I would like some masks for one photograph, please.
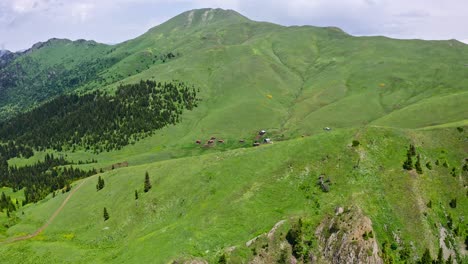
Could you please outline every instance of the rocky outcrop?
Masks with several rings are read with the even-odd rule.
[[[0,50],[0,69],[5,66],[16,58],[19,55],[16,53],[14,53],[7,50]]]
[[[0,50],[0,59],[3,55],[11,53],[10,51],[6,50]]]
[[[256,264],[283,263],[288,264],[303,264],[308,263],[312,264],[331,263],[335,264],[348,263],[384,264],[379,254],[379,248],[370,219],[364,215],[360,209],[356,207],[347,208],[337,207],[332,215],[326,217],[319,223],[312,219],[306,217],[302,218],[292,218],[277,222],[270,230],[249,240],[245,245],[252,253],[251,258],[245,263]],[[224,250],[225,260],[229,263],[245,262],[245,251],[239,251],[235,248],[231,250]]]
[[[324,219],[318,227],[315,234],[319,243],[319,251],[321,255],[318,262],[331,263],[360,263],[379,264],[384,263],[378,254],[379,252],[378,244],[375,238],[371,220],[362,214],[362,212],[359,208],[354,207],[343,210],[338,210],[335,216]]]

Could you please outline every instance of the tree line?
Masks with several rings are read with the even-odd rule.
[[[159,82],[148,80],[137,83],[119,86],[113,95],[98,91],[82,95],[71,94],[60,96],[29,112],[18,115],[6,121],[0,122],[0,141],[14,141],[19,146],[29,146],[39,150],[51,148],[60,151],[67,149],[72,151],[79,147],[97,153],[119,149],[140,139],[150,135],[156,130],[172,124],[177,124],[184,109],[190,110],[197,106],[198,101],[195,88],[181,82]]]
[[[6,160],[2,159],[0,162],[0,186],[11,187],[14,192],[24,188],[25,199],[22,204],[40,201],[50,193],[62,189],[70,189],[70,183],[75,180],[87,177],[97,173],[95,169],[88,171],[83,170],[69,166],[72,163],[61,157],[56,157],[47,153],[43,161],[39,161],[34,164],[21,167],[9,166]]]

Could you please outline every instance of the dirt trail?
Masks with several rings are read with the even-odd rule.
[[[32,238],[38,235],[46,229],[58,215],[63,209],[73,195],[89,178],[85,178],[81,183],[71,190],[69,194],[65,199],[60,206],[52,215],[46,222],[44,225],[37,229],[34,233],[5,240],[6,241],[1,241],[0,244],[4,244],[9,243],[25,240]]]

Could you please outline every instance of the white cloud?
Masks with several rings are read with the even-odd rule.
[[[74,4],[71,9],[71,16],[77,19],[81,22],[83,22],[87,20],[91,15],[95,6],[94,4],[90,3],[76,3],[78,4]]]
[[[40,2],[35,0],[13,0],[12,3],[12,7],[15,12],[20,13],[26,13],[31,11],[35,8],[37,8],[40,4]]]
[[[0,35],[8,49],[21,49],[51,37],[90,38],[105,42],[119,42],[136,36],[167,19],[189,9],[207,7],[218,7],[226,9],[233,9],[254,20],[267,21],[287,25],[299,25],[338,26],[349,33],[357,35],[384,35],[401,38],[448,39],[467,39],[468,29],[463,22],[467,20],[468,0],[452,0],[448,1],[430,0],[286,0],[120,0],[0,0]]]

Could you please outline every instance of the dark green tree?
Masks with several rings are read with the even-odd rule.
[[[421,256],[421,260],[417,263],[422,264],[432,264],[432,258],[431,256],[428,248],[426,248],[426,250],[424,252],[422,258]]]
[[[415,164],[415,168],[418,174],[422,174],[423,173],[420,161],[420,155],[417,155],[417,159]]]
[[[225,253],[224,253],[219,257],[218,262],[220,264],[225,264],[227,263],[227,259]]]
[[[432,208],[432,200],[429,200],[428,204],[427,202],[427,206],[428,208]]]
[[[457,200],[458,199],[454,198],[449,202],[450,207],[452,208],[456,208],[457,206]]]
[[[148,172],[145,172],[144,190],[144,192],[148,192],[152,187],[149,176]]]
[[[98,182],[96,186],[97,191],[98,191],[104,188],[105,184],[104,180],[100,175],[98,178]]]
[[[462,168],[462,169],[464,172],[468,172],[468,163],[465,163]]]
[[[360,144],[361,143],[357,140],[353,140],[352,142],[352,146],[355,147],[359,146]]]
[[[452,255],[449,255],[449,257],[446,261],[445,263],[448,264],[453,264]]]
[[[297,223],[293,224],[293,225],[286,235],[286,239],[291,246],[293,255],[297,258],[301,258],[303,249],[302,239],[303,235],[302,230],[302,221],[300,218]]]
[[[438,264],[444,264],[443,253],[442,248],[439,248],[437,259],[435,263]]]
[[[409,154],[410,152],[411,156],[415,156],[416,154],[416,150],[414,145],[412,144],[410,144],[409,149]]]
[[[105,206],[103,212],[104,221],[107,221],[110,217],[108,212]]]
[[[453,177],[456,177],[457,173],[456,169],[457,168],[453,167],[450,173]]]
[[[446,160],[445,160],[443,164],[442,163],[443,167],[448,168],[449,166]]]
[[[429,160],[426,164],[426,168],[430,170],[432,170],[432,165],[430,161]]]
[[[139,196],[138,198],[138,192],[139,191],[135,190],[135,200],[138,200]]]
[[[453,227],[453,220],[451,214],[448,214],[447,217],[447,226],[451,231]]]
[[[403,164],[403,168],[406,170],[412,170],[413,168],[412,154],[411,156],[409,149],[407,153],[407,158],[406,160]]]

